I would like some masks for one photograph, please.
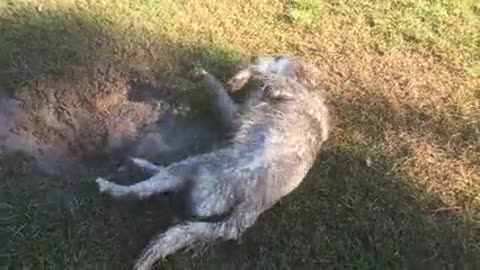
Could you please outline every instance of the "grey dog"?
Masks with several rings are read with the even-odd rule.
[[[203,70],[197,70],[193,76],[203,85],[222,123],[234,131],[233,136],[228,145],[205,154],[195,155],[165,167],[156,165],[144,159],[132,158],[133,163],[153,173],[152,177],[144,181],[128,186],[119,185],[101,178],[97,179],[100,191],[116,198],[133,197],[141,199],[168,191],[179,191],[188,186],[187,204],[193,216],[197,218],[174,226],[153,238],[136,263],[135,270],[151,269],[156,262],[177,251],[201,243],[208,243],[217,240],[238,239],[245,230],[253,225],[261,213],[272,207],[275,203],[298,187],[314,163],[319,152],[329,133],[329,112],[321,89],[317,87],[312,77],[313,68],[305,63],[284,55],[259,57],[242,69],[228,82],[229,90],[234,91],[250,87],[250,95],[246,101],[239,105],[233,101],[225,88],[210,74]],[[212,221],[207,219],[214,216],[222,216],[219,220]]]

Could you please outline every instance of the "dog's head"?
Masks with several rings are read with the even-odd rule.
[[[309,88],[314,85],[313,77],[314,68],[298,60],[285,55],[275,55],[271,56],[266,56],[254,57],[250,62],[247,67],[242,69],[228,81],[229,90],[233,92],[242,89],[249,80],[255,73],[260,74],[275,74],[287,77],[305,85]]]
[[[249,65],[239,71],[227,84],[232,92],[242,89],[252,76],[257,74],[264,75],[275,74],[295,81],[303,86],[302,89],[308,90],[301,92],[302,94],[297,96],[300,92],[296,92],[297,88],[282,89],[270,88],[268,93],[269,97],[278,100],[296,100],[301,102],[302,109],[316,121],[314,128],[320,132],[322,142],[327,139],[329,130],[329,114],[328,109],[325,105],[322,91],[320,91],[321,87],[316,84],[315,79],[319,76],[319,71],[312,65],[285,55],[276,55],[272,56],[266,56],[256,57],[250,61]]]

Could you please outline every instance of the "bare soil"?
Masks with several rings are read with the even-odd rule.
[[[167,163],[183,157],[191,153],[203,149],[206,144],[210,145],[219,138],[205,117],[198,117],[198,111],[192,110],[191,101],[185,95],[192,86],[185,80],[179,80],[179,85],[163,85],[159,80],[136,77],[133,73],[121,71],[111,66],[97,66],[87,68],[70,68],[63,74],[43,77],[10,97],[4,91],[0,97],[0,145],[3,152],[22,151],[35,158],[42,170],[49,172],[57,172],[75,163],[102,158],[108,159],[117,164],[132,155],[155,159],[159,162]]]

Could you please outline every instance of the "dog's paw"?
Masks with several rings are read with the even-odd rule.
[[[227,82],[227,85],[229,92],[235,92],[243,88],[252,76],[252,72],[249,70],[243,70],[239,72],[234,76]]]
[[[110,190],[111,188],[111,182],[102,178],[98,178],[97,177],[96,182],[98,185],[100,193],[104,193]]]
[[[196,82],[197,82],[203,79],[208,73],[204,69],[200,68],[194,68],[190,73],[189,77],[191,81]]]

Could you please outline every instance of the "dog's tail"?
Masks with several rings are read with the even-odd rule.
[[[188,247],[192,247],[196,244],[215,241],[220,239],[224,240],[233,239],[237,239],[245,229],[252,225],[256,218],[252,215],[236,218],[230,218],[223,222],[210,223],[208,222],[188,222],[169,229],[164,233],[160,234],[151,241],[141,256],[137,261],[134,268],[136,270],[149,270],[156,262],[177,251]]]

